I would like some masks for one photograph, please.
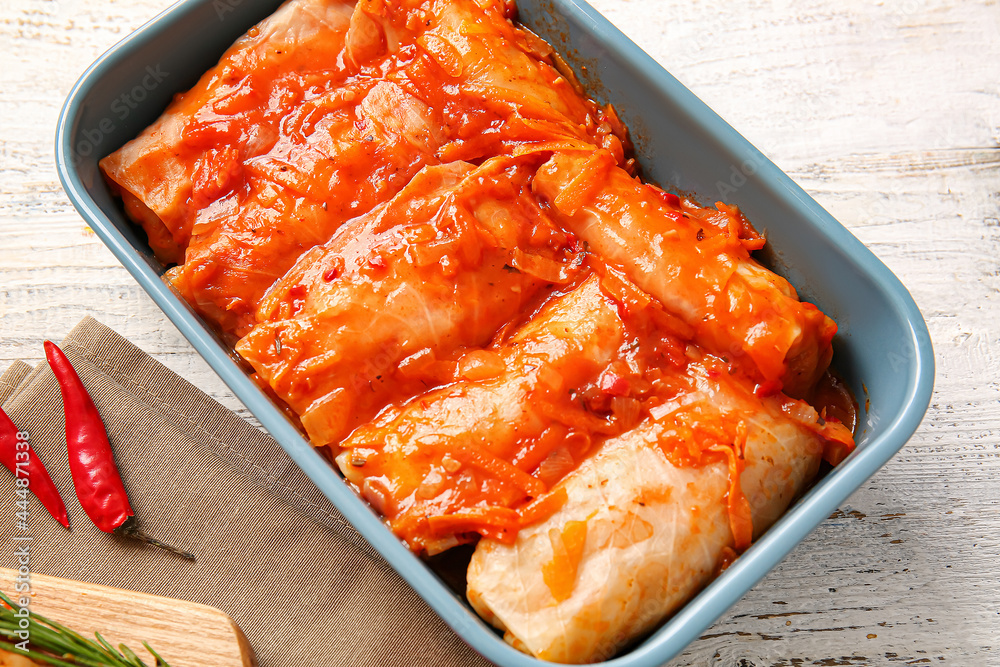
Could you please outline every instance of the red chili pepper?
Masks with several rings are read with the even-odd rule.
[[[44,466],[28,442],[26,433],[20,432],[15,424],[4,411],[0,408],[0,462],[14,474],[17,479],[26,479],[28,487],[53,517],[65,527],[69,528],[68,516],[63,500]]]
[[[146,535],[139,529],[118,470],[103,421],[93,401],[69,360],[59,347],[49,341],[44,342],[46,358],[60,386],[64,406],[66,439],[70,468],[77,496],[83,509],[98,528],[105,532],[135,538],[194,560],[194,556]]]
[[[100,414],[65,354],[53,343],[46,341],[44,345],[47,359],[60,386],[64,405],[66,437],[70,468],[77,495],[85,512],[99,529],[105,532],[112,532],[134,514],[129,504],[124,486],[114,461],[113,453]]]

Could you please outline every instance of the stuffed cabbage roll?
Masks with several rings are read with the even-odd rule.
[[[199,211],[240,184],[243,161],[269,151],[281,134],[280,123],[290,105],[301,98],[304,89],[341,82],[349,72],[337,58],[343,50],[354,4],[348,0],[292,0],[239,39],[190,90],[176,97],[160,118],[129,143],[100,161],[101,169],[122,199],[129,217],[144,227],[151,247],[163,264],[181,263]],[[150,71],[150,85],[160,84],[157,68]]]
[[[737,209],[720,204],[718,211],[704,209],[631,177],[616,165],[613,157],[602,151],[558,153],[539,170],[532,187],[550,203],[554,219],[585,242],[608,262],[622,266],[630,279],[694,329],[696,339],[708,350],[733,360],[764,385],[765,394],[781,391],[800,398],[817,382],[829,365],[836,325],[813,305],[799,301],[796,292],[786,280],[754,262],[749,253],[765,244]]]
[[[730,376],[722,363],[707,358],[687,364],[677,395],[649,409],[649,416],[634,429],[604,442],[598,451],[553,489],[566,497],[556,512],[537,524],[521,528],[513,545],[490,539],[480,540],[468,569],[468,599],[482,617],[505,632],[505,640],[527,653],[554,662],[583,663],[608,659],[634,639],[660,624],[714,577],[740,551],[767,529],[815,476],[829,439],[846,436],[841,430],[828,431],[814,409],[783,397],[758,398],[749,382]]]
[[[301,128],[305,141],[298,135],[280,138],[268,152],[248,159],[242,164],[243,185],[199,211],[184,262],[166,274],[187,301],[224,331],[243,336],[255,322],[254,312],[261,297],[309,248],[326,243],[345,221],[365,213],[394,196],[425,165],[437,163],[432,153],[438,142],[441,118],[420,101],[390,82],[364,83],[306,103],[284,121],[284,128]]]

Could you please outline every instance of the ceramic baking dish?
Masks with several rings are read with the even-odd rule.
[[[626,667],[660,666],[683,649],[742,596],[899,449],[915,431],[929,403],[933,380],[933,355],[926,326],[914,302],[900,281],[860,242],[746,140],[582,0],[519,0],[521,21],[555,45],[574,68],[592,96],[613,103],[633,134],[638,158],[649,180],[691,194],[708,205],[720,199],[739,205],[753,223],[768,233],[770,251],[764,260],[839,323],[834,362],[861,402],[857,450],[789,509],[788,513],[716,580],[650,637],[605,664]],[[402,545],[231,358],[231,352],[161,278],[164,270],[151,253],[143,233],[129,223],[99,174],[97,161],[139,133],[162,112],[172,95],[191,86],[238,36],[277,8],[277,0],[185,0],[170,8],[107,52],[84,73],[69,95],[58,123],[56,156],[61,182],[76,208],[129,271],[235,393],[342,513],[459,635],[491,661],[509,667],[544,664],[509,647],[439,577]]]

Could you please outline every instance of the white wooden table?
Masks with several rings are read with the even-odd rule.
[[[724,666],[913,664],[1000,665],[1000,164],[1000,7],[994,2],[957,0],[889,2],[786,0],[732,4],[716,0],[593,0],[595,5],[797,181],[865,243],[906,283],[927,320],[936,350],[938,384],[928,415],[912,442],[672,665]],[[53,164],[53,133],[60,104],[80,72],[104,50],[165,7],[169,0],[5,0],[0,6],[0,371],[16,359],[40,360],[43,338],[59,339],[86,313],[105,322],[228,406],[248,416],[241,405],[74,212],[58,184]]]

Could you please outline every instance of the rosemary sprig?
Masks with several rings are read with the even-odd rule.
[[[58,667],[150,667],[125,645],[121,643],[117,650],[99,634],[95,633],[96,641],[85,638],[69,628],[44,616],[29,611],[28,628],[20,628],[19,623],[23,618],[15,615],[15,603],[1,591],[0,598],[4,604],[0,605],[0,649],[23,655],[33,660]],[[17,648],[13,642],[21,638],[18,633],[25,630],[30,633],[30,648],[27,652]],[[168,663],[144,641],[143,646],[156,658],[153,667],[169,667]]]

